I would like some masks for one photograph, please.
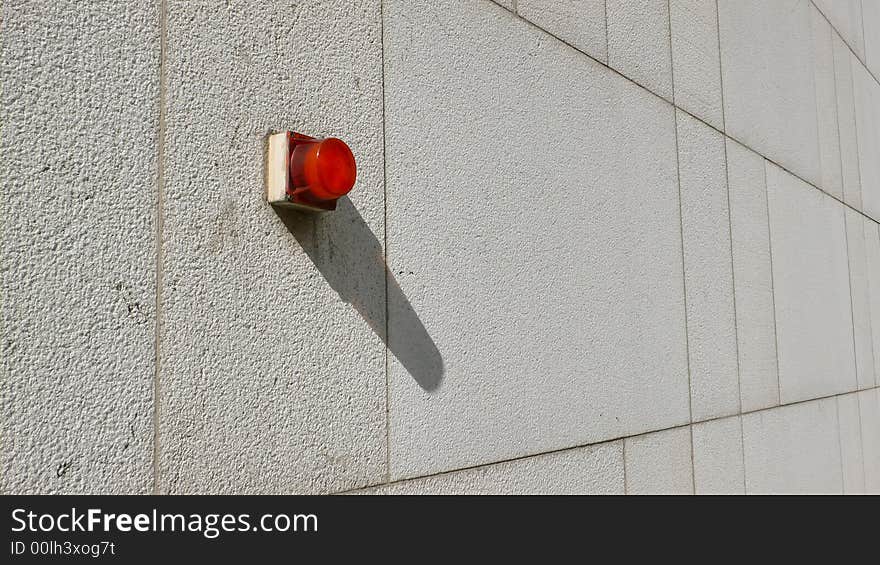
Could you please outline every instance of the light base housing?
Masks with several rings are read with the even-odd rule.
[[[310,212],[326,212],[336,210],[337,199],[321,200],[309,197],[308,193],[298,192],[292,189],[290,165],[293,146],[297,139],[313,139],[293,132],[282,132],[269,135],[268,142],[268,154],[266,162],[266,194],[267,202],[274,206],[293,208]]]

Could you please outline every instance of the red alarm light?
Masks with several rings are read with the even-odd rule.
[[[356,179],[356,161],[348,145],[338,138],[313,138],[293,131],[270,135],[267,180],[267,199],[273,205],[288,205],[315,211],[329,211],[335,209],[337,199],[351,191]]]
[[[345,195],[352,189],[356,178],[356,166],[354,157],[348,146],[342,141],[336,138],[316,139],[292,132],[290,136],[291,151],[290,162],[290,172],[291,184],[288,188],[288,193],[292,196],[302,193],[309,193],[309,196],[318,200],[333,200]]]

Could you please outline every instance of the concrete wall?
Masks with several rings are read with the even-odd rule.
[[[872,0],[517,0],[374,0],[114,3],[6,0],[2,20],[2,493],[323,493],[348,491],[410,493],[880,492],[880,3]],[[266,133],[286,129],[345,138],[358,158],[358,185],[335,213],[321,217],[274,211],[262,199]]]

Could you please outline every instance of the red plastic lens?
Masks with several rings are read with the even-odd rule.
[[[352,188],[356,180],[356,163],[350,148],[342,141],[336,138],[316,139],[293,133],[290,160],[290,177],[293,196],[309,197],[319,200],[335,200],[348,193]]]

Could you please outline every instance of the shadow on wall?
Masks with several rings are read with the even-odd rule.
[[[443,361],[439,351],[385,262],[381,244],[348,198],[338,200],[337,211],[327,214],[313,214],[286,208],[274,208],[276,213],[332,288],[337,292],[342,300],[352,305],[421,387],[428,392],[439,388],[444,372]],[[395,322],[386,328],[385,283],[387,279],[387,315]]]

